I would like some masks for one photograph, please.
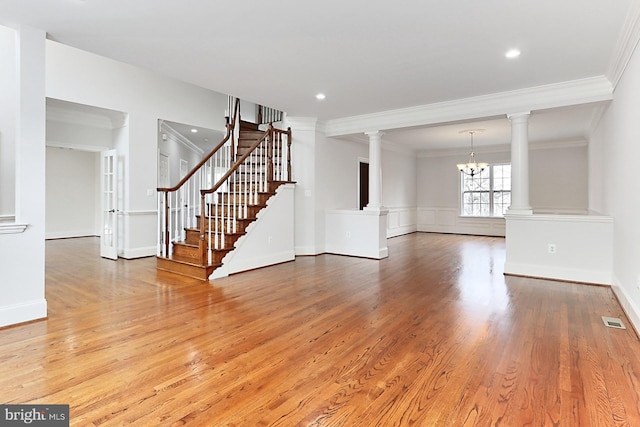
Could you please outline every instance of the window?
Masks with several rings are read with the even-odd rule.
[[[491,165],[480,173],[472,177],[461,172],[462,215],[465,216],[502,217],[510,205],[511,201],[511,164],[498,164]]]

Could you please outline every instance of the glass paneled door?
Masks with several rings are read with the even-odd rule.
[[[100,253],[101,257],[112,259],[118,259],[117,246],[117,223],[117,150],[109,150],[101,153],[101,181],[102,201],[101,205],[102,219]]]

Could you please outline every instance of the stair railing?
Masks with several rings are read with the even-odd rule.
[[[230,234],[244,232],[244,227],[252,220],[256,213],[275,189],[273,183],[279,181],[291,181],[291,132],[290,128],[285,131],[276,129],[270,124],[264,134],[243,153],[229,169],[211,188],[201,190],[201,202],[200,211],[207,214],[200,216],[200,256],[203,263],[210,264],[214,262],[214,251],[222,249],[232,249],[230,244],[236,240],[228,238]]]
[[[237,146],[237,139],[234,135],[239,122],[239,111],[240,103],[236,98],[231,123],[227,120],[225,136],[219,144],[173,187],[167,188],[157,188],[158,198],[158,233],[157,256],[170,257],[172,253],[172,242],[185,240],[185,228],[198,228],[197,216],[203,214],[200,210],[199,195],[200,190],[204,188],[210,188],[231,166]]]
[[[283,112],[279,110],[261,105],[257,104],[256,107],[256,115],[257,121],[256,119],[257,124],[265,124],[282,121],[283,117]]]

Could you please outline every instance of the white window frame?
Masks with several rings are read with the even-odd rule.
[[[494,164],[491,164],[482,172],[478,175],[489,173],[489,190],[485,191],[464,191],[465,179],[472,178],[460,171],[460,184],[459,188],[460,194],[460,217],[493,218],[504,218],[504,213],[495,213],[494,198],[494,194],[499,192],[511,194],[511,176],[509,180],[509,190],[495,190],[494,187],[495,184],[494,179],[494,168],[500,166],[511,166],[510,163],[498,163]],[[489,204],[489,211],[488,215],[476,214],[465,214],[465,194],[470,193],[482,193],[484,192],[488,194]]]

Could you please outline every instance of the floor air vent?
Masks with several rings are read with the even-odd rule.
[[[602,319],[604,323],[607,327],[621,329],[626,329],[624,325],[620,319],[619,318],[615,318],[602,316]]]

